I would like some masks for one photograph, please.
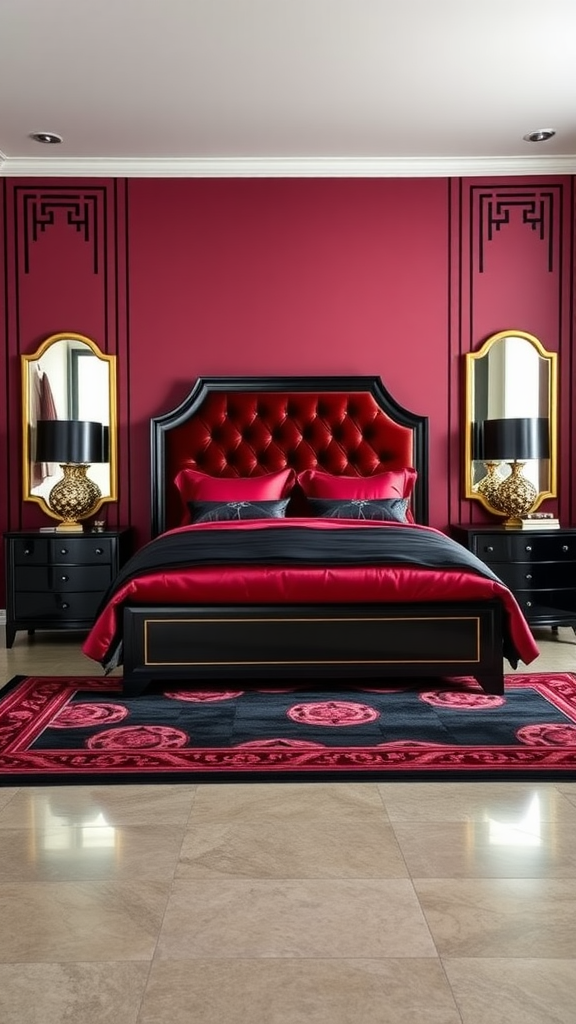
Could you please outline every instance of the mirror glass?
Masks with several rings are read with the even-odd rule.
[[[477,353],[468,353],[466,357],[465,462],[464,467],[465,497],[477,499],[492,512],[496,511],[490,503],[490,491],[511,473],[507,462],[488,464],[482,460],[481,441],[483,423],[488,420],[525,419],[545,420],[547,424],[549,458],[527,460],[522,474],[535,485],[538,496],[533,507],[537,507],[545,498],[556,497],[557,405],[557,381],[556,354],[545,350],[539,340],[532,335],[521,331],[504,331],[489,337]]]
[[[49,336],[34,354],[22,356],[23,438],[23,500],[38,502],[48,515],[54,516],[47,502],[50,491],[63,476],[61,466],[56,463],[39,462],[36,458],[36,423],[41,420],[80,420],[101,423],[108,433],[108,462],[91,464],[87,474],[99,487],[102,497],[93,513],[105,502],[117,500],[116,377],[116,357],[103,354],[93,340],[72,332]]]

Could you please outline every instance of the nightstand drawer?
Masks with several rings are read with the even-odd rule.
[[[474,544],[474,552],[483,560],[490,563],[517,561],[527,562],[538,561],[553,561],[558,560],[565,561],[576,560],[576,536],[562,536],[554,535],[553,531],[548,535],[529,536],[529,530],[522,534],[517,533],[508,535],[500,534],[476,536]]]
[[[16,586],[18,592],[83,591],[98,591],[103,592],[109,585],[112,579],[112,569],[110,565],[78,566],[79,565],[46,566],[26,565],[19,569]]]
[[[43,620],[63,621],[76,620],[87,622],[95,617],[102,596],[99,592],[89,593],[70,592],[62,593],[54,593],[16,593],[15,598],[15,617],[30,621],[36,617]]]
[[[14,561],[15,565],[46,564],[48,560],[48,541],[44,538],[34,538],[19,538],[12,540],[12,546]]]
[[[539,590],[534,592],[519,590],[515,592],[515,596],[522,610],[530,622],[536,618],[553,621],[559,621],[563,619],[576,617],[576,588],[563,590]]]
[[[50,589],[57,591],[97,591],[101,593],[108,587],[112,580],[112,568],[110,564],[82,566],[84,565],[54,566],[49,571]]]
[[[53,539],[49,541],[48,560],[53,564],[82,564],[111,563],[113,554],[112,540],[108,538],[103,538],[82,536],[73,538]]]
[[[514,563],[508,564],[495,562],[491,564],[487,563],[506,585],[513,591],[517,589],[543,589],[576,587],[576,563],[545,562],[541,563]]]
[[[13,540],[14,563],[18,565],[51,563],[56,564],[96,564],[102,562],[111,562],[113,558],[113,539],[105,537],[88,537],[84,536],[57,539],[35,538],[17,539]]]

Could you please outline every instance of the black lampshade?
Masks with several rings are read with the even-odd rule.
[[[485,461],[518,461],[549,458],[549,422],[547,418],[539,417],[503,418],[485,420],[482,424],[478,440],[479,458]]]
[[[74,420],[38,420],[36,426],[36,449],[35,458],[37,462],[71,464],[87,464],[108,462],[108,444],[109,432],[107,427],[98,422]]]

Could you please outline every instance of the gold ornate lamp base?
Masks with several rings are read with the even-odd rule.
[[[64,474],[63,478],[57,482],[50,492],[48,499],[48,503],[51,509],[62,521],[58,526],[57,530],[81,531],[83,528],[79,520],[86,518],[94,511],[101,497],[100,488],[91,480],[87,476],[88,464],[63,464],[61,467]]]
[[[492,505],[494,496],[502,482],[502,479],[499,474],[499,469],[500,463],[496,461],[487,461],[483,463],[486,470],[486,474],[479,482],[476,489],[478,493],[482,494],[485,499]]]
[[[507,515],[508,519],[502,524],[506,527],[517,527],[521,522],[521,517],[530,512],[536,500],[538,492],[533,484],[523,476],[522,472],[525,462],[514,461],[510,464],[511,474],[504,479],[490,499],[492,506],[497,510]]]

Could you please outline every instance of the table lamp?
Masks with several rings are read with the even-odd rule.
[[[108,428],[101,423],[91,421],[71,420],[38,420],[36,426],[36,462],[59,463],[64,475],[53,487],[47,499],[50,509],[60,521],[57,530],[81,531],[83,527],[80,521],[90,516],[95,510],[102,496],[99,486],[86,475],[89,465],[95,463],[104,463],[108,461]]]
[[[498,462],[508,462],[510,466],[510,475],[504,479],[490,497],[490,502],[494,509],[505,514],[508,518],[503,525],[507,527],[514,527],[520,525],[520,518],[528,513],[532,508],[538,495],[537,488],[521,473],[526,461],[549,458],[549,420],[543,417],[514,417],[485,420],[482,425],[481,440],[482,457],[487,461]]]

